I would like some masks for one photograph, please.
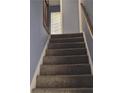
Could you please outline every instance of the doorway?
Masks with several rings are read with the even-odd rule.
[[[62,17],[61,12],[51,12],[51,34],[62,34],[63,33],[62,30]]]

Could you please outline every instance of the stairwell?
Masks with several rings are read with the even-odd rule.
[[[37,76],[36,84],[36,88],[32,90],[32,93],[93,93],[93,78],[88,58],[87,52],[84,41],[83,34],[81,33],[78,33],[74,34],[67,34],[55,35],[51,35],[51,38],[49,42],[48,47],[46,51],[46,55],[44,56],[43,63],[40,68],[40,74],[41,75]]]

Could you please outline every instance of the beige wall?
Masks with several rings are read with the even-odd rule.
[[[66,33],[79,33],[79,11],[78,0],[62,0],[62,13],[63,11],[62,15],[63,13],[62,19],[63,17],[63,22],[62,20],[63,24],[63,32]]]

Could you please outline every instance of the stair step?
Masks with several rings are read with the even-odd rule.
[[[35,88],[37,89],[33,89],[32,93],[93,93],[93,89],[91,88]]]
[[[60,56],[73,55],[86,55],[87,53],[86,49],[81,48],[77,48],[75,49],[47,49],[46,51],[46,55],[49,56]]]
[[[40,75],[37,76],[36,81],[36,88],[32,90],[32,93],[93,93],[93,77],[91,73],[91,70],[89,62],[87,53],[83,36],[83,33],[73,33],[71,34],[67,34],[51,35],[51,38],[49,42],[48,47],[46,51],[46,55],[43,58],[43,63],[40,67]]]
[[[83,37],[83,33],[76,33],[72,34],[63,34],[51,35],[51,38],[66,38],[79,37]]]
[[[70,48],[85,48],[85,43],[81,42],[83,43],[79,42],[75,42],[77,43],[51,43],[48,45],[48,49],[57,49]]]
[[[72,75],[87,74],[91,74],[90,65],[88,64],[67,64],[65,65],[41,65],[40,72],[41,75]]]
[[[92,85],[93,82],[93,79],[91,75],[61,75],[51,76],[47,76],[41,75],[43,76],[38,76],[37,78],[36,87],[39,88],[92,88],[93,87],[93,83]]]
[[[83,39],[83,37],[67,37],[65,38],[52,38],[49,40],[65,40],[76,39],[80,39],[78,38]]]
[[[70,38],[66,39],[68,38],[58,39],[50,39],[50,43],[59,43],[72,42],[84,42],[84,39],[82,37],[79,37],[75,38]]]
[[[84,64],[88,64],[88,56],[84,55],[80,55],[76,56],[45,56],[43,60],[45,61],[43,61],[44,63],[42,64],[50,64],[48,65],[52,64],[50,65],[61,64],[82,64],[80,63]]]

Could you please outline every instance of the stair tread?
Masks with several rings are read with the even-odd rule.
[[[75,49],[47,49],[46,52],[47,57],[48,56],[52,55],[50,56],[62,56],[65,55],[63,56],[72,55],[83,55],[87,54],[87,52],[85,48],[77,48]]]
[[[91,88],[35,88],[34,90],[33,88],[33,93],[93,93],[93,89]]]
[[[63,48],[61,49],[46,49],[49,50],[76,50],[81,49],[86,50],[86,48]]]
[[[53,64],[55,65],[46,64],[40,65],[43,66],[81,66],[79,65],[85,66],[83,65],[87,66],[91,64],[85,64],[81,63],[83,64],[80,63],[78,64],[59,64],[61,65]]]
[[[80,43],[77,42],[75,43],[49,43],[48,48],[49,49],[61,49],[66,48],[64,49],[69,48],[85,48],[85,43],[81,42],[83,43],[78,42]]]
[[[92,77],[92,74],[82,74],[84,75],[80,74],[82,75],[40,75],[37,77]]]
[[[36,90],[40,89],[38,90],[46,89],[55,90],[53,89],[59,90],[68,89],[69,90],[82,89],[87,89],[85,90],[90,89],[92,90],[94,88],[35,88],[32,90]]]
[[[60,42],[54,43],[50,43],[50,41],[48,45],[51,44],[86,44],[83,42],[68,42],[58,43]]]
[[[74,46],[78,48],[79,47],[84,46],[86,44],[84,42],[80,43],[82,42],[78,42],[74,43],[76,42],[70,42],[72,43],[68,42],[70,43],[65,42],[67,43],[49,43],[48,45],[48,49],[50,46],[54,46],[52,47],[57,48],[56,46],[69,46],[69,48],[73,48]]]
[[[75,39],[79,40],[77,39],[81,40],[79,39],[84,40],[84,38],[82,37],[70,37],[68,38],[53,38],[55,39],[52,38],[50,39],[51,41],[54,40],[52,41],[57,40],[77,40]]]
[[[84,38],[81,36],[77,36],[79,37],[73,37],[61,38],[50,38],[53,39],[69,39],[80,38]]]
[[[53,43],[63,43],[67,42],[65,43],[70,42],[84,42],[84,38],[80,37],[82,38],[76,37],[78,38],[70,38],[66,39],[68,38],[58,39],[50,39],[50,41],[48,42]]]
[[[64,58],[69,57],[73,57],[77,56],[82,57],[86,57],[88,55],[69,55],[65,56],[63,55],[61,56],[44,56],[47,57],[66,57]]]
[[[73,37],[77,37],[82,36],[83,38],[83,33],[71,33],[67,34],[61,34],[51,35],[51,38],[64,38]]]
[[[37,77],[37,88],[92,88],[93,84],[92,86],[92,75],[51,75],[47,76],[41,75]]]
[[[50,36],[55,36],[68,35],[80,35],[81,34],[82,35],[84,33],[64,33],[62,34],[53,34]]]
[[[70,55],[72,56],[69,55],[67,56],[46,56],[45,55],[43,64],[74,64],[83,63],[87,64],[88,62],[88,56],[86,55]]]
[[[43,75],[71,75],[86,74],[91,74],[90,65],[88,64],[70,64],[64,65],[66,64],[62,65],[64,64],[60,65],[41,65],[40,74]]]

